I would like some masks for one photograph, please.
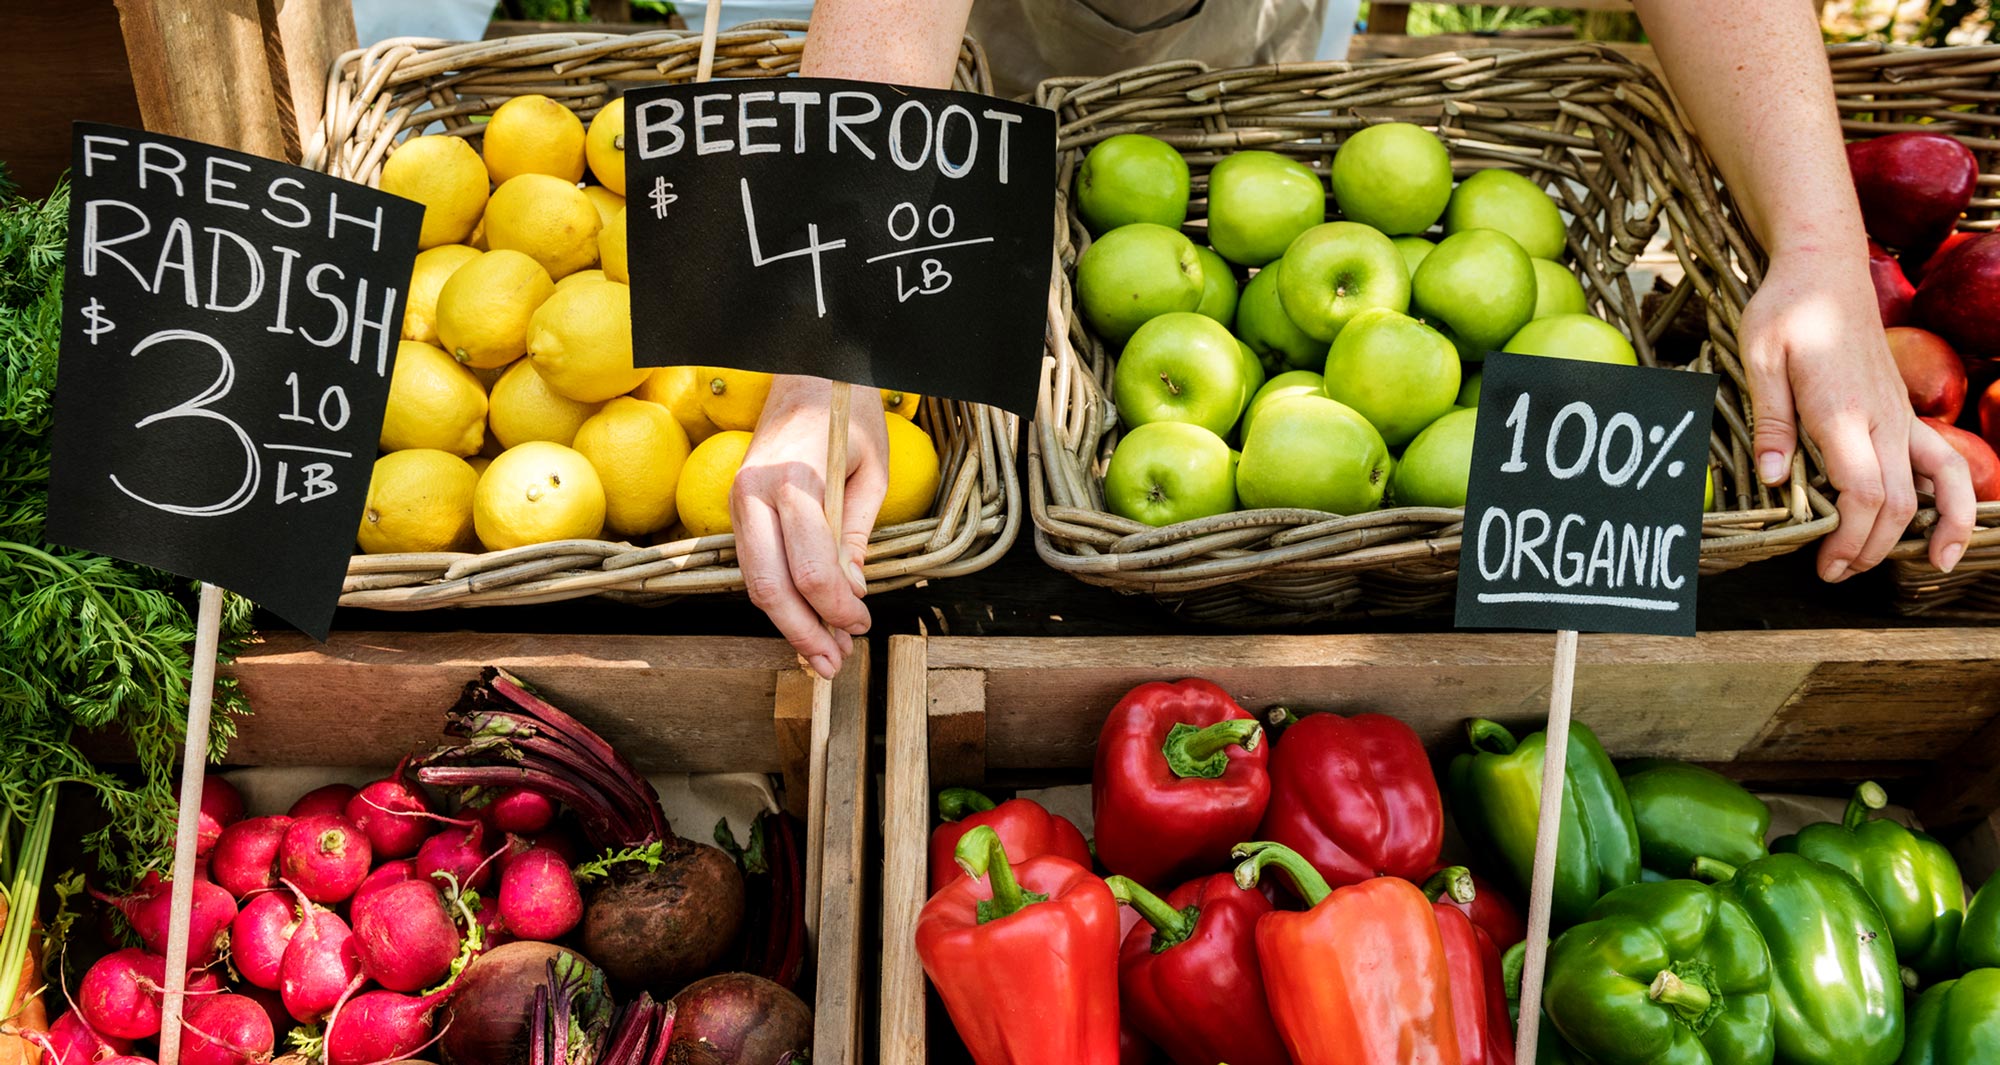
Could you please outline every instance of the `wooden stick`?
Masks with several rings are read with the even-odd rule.
[[[1522,979],[1516,1055],[1516,1061],[1532,1063],[1536,1060],[1545,966],[1551,920],[1553,883],[1557,862],[1578,640],[1575,630],[1559,630],[1556,639],[1535,854],[1533,862],[1525,964]]]
[[[203,581],[200,590],[178,816],[164,994],[161,1016],[160,1065],[178,1065],[186,978],[193,885],[197,875],[196,851],[203,780],[209,753],[209,725],[216,670],[223,589]]]
[[[707,0],[707,4],[695,82],[705,82],[711,80],[715,52],[721,17],[721,0]]]

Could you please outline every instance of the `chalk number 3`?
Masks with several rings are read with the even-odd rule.
[[[235,435],[243,450],[245,473],[236,491],[221,502],[200,506],[164,503],[147,498],[126,485],[114,473],[109,478],[119,490],[136,501],[162,511],[193,517],[210,517],[230,514],[245,507],[256,493],[261,477],[261,461],[253,440],[243,428],[228,417],[208,408],[228,395],[234,383],[235,371],[232,357],[218,341],[204,334],[189,330],[171,329],[154,333],[135,345],[131,353],[136,358],[156,346],[176,342],[190,342],[208,347],[218,358],[220,365],[218,376],[205,391],[171,408],[145,417],[134,424],[134,429],[145,429],[157,423],[181,419],[203,419],[219,423]]]

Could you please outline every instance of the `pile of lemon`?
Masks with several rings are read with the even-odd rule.
[[[586,128],[575,113],[545,96],[528,95],[505,102],[484,126],[484,156],[456,136],[417,136],[402,144],[384,164],[380,187],[426,207],[379,447],[357,542],[366,553],[499,550],[568,539],[668,540],[732,532],[728,498],[772,385],[768,374],[702,367],[634,368],[625,244],[622,99],[605,106]],[[913,521],[928,513],[938,488],[941,465],[930,437],[912,422],[919,397],[886,391],[890,485],[877,525]]]

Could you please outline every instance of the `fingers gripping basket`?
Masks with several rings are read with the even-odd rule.
[[[1981,173],[1973,203],[1958,228],[1984,233],[2000,229],[2000,45],[1924,49],[1860,43],[1830,47],[1837,99],[1848,136],[1859,139],[1916,128],[1958,136],[1979,158]],[[1902,613],[1992,621],[2000,620],[2000,502],[1980,503],[1971,546],[1952,574],[1943,574],[1927,561],[1928,537],[1938,518],[1934,508],[1920,511],[1905,539],[1891,553],[1897,607]],[[1977,404],[1977,394],[1968,396],[1968,408]]]
[[[543,94],[575,110],[586,122],[623,87],[695,80],[701,35],[669,30],[636,34],[560,33],[461,43],[411,38],[392,39],[340,57],[330,74],[323,122],[306,147],[304,165],[349,180],[378,185],[383,162],[400,141],[430,129],[479,142],[484,126],[476,121],[518,95]],[[603,541],[565,541],[481,554],[449,553],[358,555],[351,561],[341,605],[391,610],[546,602],[592,595],[653,603],[688,594],[739,593],[745,588],[731,536],[723,534],[647,546]],[[1017,534],[1021,510],[1014,449],[1019,420],[988,407],[926,398],[918,418],[940,449],[941,485],[929,517],[874,530],[864,571],[872,592],[977,571],[1005,553]],[[716,78],[777,77],[798,71],[806,23],[776,20],[746,24],[718,35],[713,71]],[[983,52],[969,38],[960,53],[953,88],[991,93]]]
[[[1413,121],[1435,130],[1450,148],[1458,177],[1484,167],[1510,166],[1547,188],[1570,217],[1568,247],[1593,311],[1631,337],[1642,363],[1683,365],[1723,375],[1710,451],[1718,472],[1718,508],[1704,522],[1700,570],[1713,573],[1790,552],[1832,528],[1832,506],[1813,486],[1804,460],[1779,491],[1757,484],[1749,457],[1753,417],[1734,331],[1763,268],[1702,152],[1676,118],[1665,91],[1648,72],[1607,50],[1581,45],[1535,51],[1487,49],[1401,60],[1303,64],[1213,72],[1192,61],[1164,64],[1095,80],[1055,79],[1041,85],[1039,100],[1059,113],[1059,299],[1068,319],[1068,344],[1047,376],[1030,445],[1030,496],[1038,550],[1051,564],[1088,582],[1162,598],[1197,620],[1234,624],[1276,623],[1342,614],[1401,614],[1437,606],[1454,595],[1463,509],[1392,508],[1346,516],[1295,510],[1252,510],[1153,529],[1106,512],[1100,478],[1119,433],[1108,397],[1115,355],[1082,325],[1072,300],[1075,263],[1090,239],[1068,196],[1076,167],[1092,145],[1119,132],[1149,133],[1181,148],[1195,177],[1189,231],[1202,241],[1207,171],[1230,151],[1251,148],[1287,153],[1324,174],[1344,137],[1374,121]],[[1648,297],[1626,272],[1662,230],[1684,277],[1667,293]]]

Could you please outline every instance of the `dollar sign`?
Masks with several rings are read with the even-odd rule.
[[[81,310],[89,323],[85,328],[86,335],[94,347],[100,334],[109,332],[115,329],[115,323],[102,313],[103,306],[97,298],[93,297],[89,303]]]
[[[669,191],[673,186],[663,178],[656,178],[655,183],[649,195],[657,219],[665,219],[667,212],[667,206],[678,199],[678,195]]]

